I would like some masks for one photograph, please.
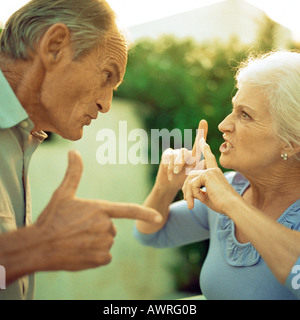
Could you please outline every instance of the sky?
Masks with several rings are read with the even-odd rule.
[[[107,0],[118,16],[121,24],[124,28],[161,18],[171,15],[201,7],[207,5],[225,0],[139,0]],[[262,9],[272,19],[288,28],[292,31],[292,35],[295,40],[300,41],[300,20],[299,16],[300,8],[300,0],[245,0],[245,1]],[[11,14],[23,5],[29,1],[27,0],[0,0],[0,22],[5,23],[5,22]]]

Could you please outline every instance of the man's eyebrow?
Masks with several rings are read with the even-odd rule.
[[[117,81],[116,81],[118,84],[121,83],[122,79],[121,78],[121,72],[119,67],[117,63],[112,62],[110,65],[114,70],[117,78]]]

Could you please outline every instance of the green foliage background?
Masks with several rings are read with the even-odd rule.
[[[232,68],[236,66],[238,61],[244,57],[244,53],[236,48],[236,42],[234,41],[227,45],[216,43],[209,45],[199,45],[190,39],[180,40],[170,36],[166,36],[156,41],[147,40],[141,41],[131,50],[124,82],[117,92],[117,96],[137,100],[143,103],[147,107],[141,108],[140,112],[145,122],[146,129],[150,130],[154,128],[159,129],[167,128],[169,130],[176,128],[182,129],[182,135],[184,129],[197,129],[199,121],[203,118],[207,120],[210,128],[208,137],[208,141],[215,153],[218,149],[221,134],[217,131],[217,126],[231,110],[231,99],[234,94],[234,80]]]
[[[165,128],[170,131],[175,128],[179,128],[183,134],[185,129],[192,129],[195,134],[200,119],[206,119],[209,125],[208,136],[207,140],[214,154],[219,158],[219,146],[223,142],[222,134],[218,129],[218,125],[232,109],[231,100],[236,91],[234,78],[235,70],[239,64],[243,60],[251,53],[261,53],[275,49],[275,23],[270,19],[266,17],[257,35],[257,42],[250,47],[242,46],[237,39],[232,38],[227,44],[217,42],[197,43],[192,39],[178,39],[173,36],[166,36],[156,40],[141,40],[132,48],[130,53],[124,82],[117,92],[116,96],[141,102],[142,106],[139,110],[149,134],[151,129],[161,129]],[[171,267],[178,290],[199,293],[199,273],[208,249],[209,241],[193,244],[177,249],[181,252],[182,262]],[[153,182],[159,165],[152,165],[152,180]],[[179,193],[177,199],[181,198],[183,194]],[[176,148],[175,144],[170,146]]]

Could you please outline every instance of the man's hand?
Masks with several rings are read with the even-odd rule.
[[[110,252],[116,234],[116,230],[110,218],[126,218],[143,220],[149,222],[161,222],[161,215],[153,209],[140,206],[136,204],[118,203],[114,203],[106,201],[88,200],[80,199],[75,196],[81,177],[83,166],[80,155],[74,151],[69,152],[69,163],[67,171],[63,180],[59,187],[54,193],[49,203],[38,219],[35,225],[40,231],[40,241],[43,247],[45,253],[43,270],[79,270],[108,264],[112,258]]]

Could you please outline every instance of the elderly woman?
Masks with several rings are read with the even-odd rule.
[[[154,186],[144,205],[160,210],[164,219],[160,226],[140,221],[136,222],[135,236],[144,244],[159,247],[179,246],[210,238],[210,247],[200,275],[201,290],[207,299],[300,299],[300,218],[300,89],[300,54],[293,52],[275,52],[249,61],[240,68],[236,76],[238,92],[233,99],[233,111],[220,123],[219,128],[225,141],[220,147],[220,164],[225,168],[234,170],[223,174],[204,139],[200,140],[199,144],[204,157],[204,168],[190,171],[187,180],[185,175],[187,166],[185,159],[188,151],[175,149],[168,164],[162,160]],[[169,206],[182,185],[185,199]],[[205,129],[206,125],[203,120],[199,127]]]

